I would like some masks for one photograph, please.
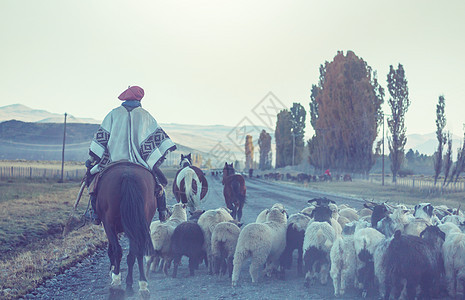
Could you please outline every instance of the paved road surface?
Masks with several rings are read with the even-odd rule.
[[[331,282],[325,286],[304,287],[304,281],[303,277],[297,277],[295,263],[292,269],[286,272],[286,281],[264,277],[256,284],[252,284],[248,271],[249,261],[244,265],[240,277],[238,287],[232,289],[229,277],[220,277],[208,275],[206,267],[202,264],[194,277],[189,277],[187,258],[183,258],[182,263],[178,271],[178,278],[165,277],[162,273],[152,273],[149,282],[149,288],[151,292],[151,299],[295,299],[303,298],[308,299],[333,299],[333,290]],[[106,252],[102,250],[80,263],[63,274],[49,280],[42,286],[33,291],[27,298],[36,299],[138,299],[138,273],[136,265],[134,270],[135,294],[129,294],[122,291],[113,292],[109,290],[109,262]],[[247,201],[243,211],[243,217],[242,221],[246,224],[255,221],[256,216],[264,209],[270,207],[277,202],[283,203],[289,214],[296,213],[306,206],[307,200],[324,194],[296,186],[256,179],[247,179]],[[219,177],[208,176],[210,190],[201,208],[208,209],[217,208],[224,205],[221,181]],[[325,195],[340,204],[345,202],[356,208],[361,208],[363,201],[340,196]],[[128,242],[124,236],[121,240],[123,251],[122,273],[124,282],[127,269],[125,258],[128,252]],[[360,294],[356,291],[350,290],[344,299],[360,299]],[[174,199],[169,199],[168,204],[174,204]]]

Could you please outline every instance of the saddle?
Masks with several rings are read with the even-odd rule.
[[[86,176],[92,176],[89,181],[88,188],[89,194],[95,194],[95,196],[98,192],[98,184],[100,179],[108,170],[117,165],[121,165],[136,166],[140,168],[142,168],[150,172],[150,170],[149,170],[143,166],[140,165],[129,161],[123,160],[119,161],[113,162],[107,165],[103,170],[98,173],[94,175],[87,174]]]

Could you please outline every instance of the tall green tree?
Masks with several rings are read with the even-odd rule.
[[[292,164],[292,125],[293,125],[291,113],[286,109],[280,111],[277,116],[277,120],[275,133],[276,147],[276,168],[284,167]]]
[[[306,111],[304,107],[299,103],[294,103],[290,110],[292,121],[292,128],[291,132],[293,139],[293,158],[294,156],[293,163],[295,166],[301,163],[303,159],[303,155],[305,146],[304,137],[305,133]]]
[[[387,76],[388,89],[390,96],[388,101],[391,111],[391,115],[387,120],[388,127],[392,135],[388,137],[388,143],[390,152],[392,177],[392,181],[396,182],[398,171],[399,171],[404,158],[404,149],[407,139],[406,134],[405,115],[408,110],[410,103],[407,81],[402,64],[399,64],[396,70],[391,64],[390,70]]]
[[[444,156],[444,179],[443,186],[446,184],[449,174],[452,164],[452,136],[450,132],[448,132],[446,136],[447,141],[447,145],[448,145],[446,153]]]
[[[345,56],[342,51],[338,51],[332,62],[327,62],[320,66],[320,75],[318,84],[312,86],[310,98],[310,122],[315,132],[314,136],[308,141],[310,155],[309,160],[312,165],[319,169],[330,168],[354,172],[367,173],[374,164],[373,144],[376,138],[382,119],[381,106],[384,96],[384,90],[378,83],[376,73],[363,59],[356,56],[354,52],[348,51]]]
[[[271,168],[270,152],[271,150],[271,137],[269,133],[268,133],[264,130],[262,130],[259,137],[258,141],[260,158],[259,159],[259,169],[262,170],[267,170]]]
[[[453,179],[455,175],[455,182],[457,182],[461,172],[465,171],[465,131],[462,144],[462,147],[457,149],[457,159],[452,170],[452,173],[449,180],[449,184]]]
[[[445,98],[441,95],[438,100],[438,103],[436,107],[436,135],[438,142],[438,147],[436,151],[433,156],[434,168],[435,173],[434,176],[434,183],[436,186],[437,179],[442,171],[443,163],[443,148],[447,141],[446,134],[444,133],[444,129],[446,124],[445,109]]]

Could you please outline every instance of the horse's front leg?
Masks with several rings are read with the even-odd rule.
[[[232,205],[231,211],[232,209],[231,215],[233,219],[237,219],[236,218],[237,209],[235,205]]]
[[[242,215],[242,205],[239,204],[239,207],[237,211],[237,220],[240,222]]]

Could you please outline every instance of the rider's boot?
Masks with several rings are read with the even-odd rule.
[[[158,210],[160,223],[166,221],[167,217],[166,201],[166,197],[165,192],[162,186],[158,184],[157,184],[155,189],[155,193],[157,201],[157,208]]]
[[[152,170],[152,172],[155,182],[155,194],[157,201],[157,206],[159,214],[159,218],[160,222],[164,222],[167,218],[166,201],[166,197],[165,193],[164,188],[167,184],[168,183],[166,178],[159,168],[155,166],[154,166]]]
[[[90,196],[91,205],[92,209],[91,216],[91,220],[93,224],[98,225],[102,222],[101,221],[99,217],[96,212],[96,200],[97,198],[95,194],[93,193],[91,193]]]

